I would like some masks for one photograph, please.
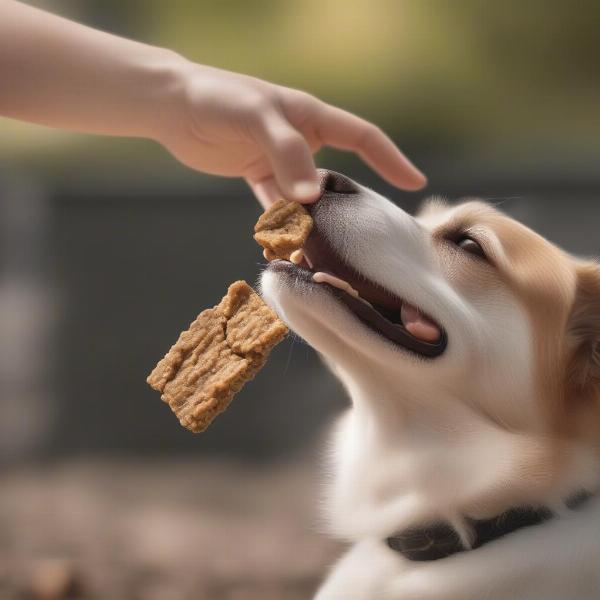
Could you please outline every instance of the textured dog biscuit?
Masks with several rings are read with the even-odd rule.
[[[194,432],[200,432],[206,429],[217,415],[226,409],[234,395],[251,379],[264,364],[272,348],[283,339],[288,329],[277,316],[245,282],[237,281],[230,286],[227,294],[217,306],[202,312],[172,347],[151,373],[147,380],[151,386],[162,394],[162,399],[169,404],[182,425]]]
[[[260,245],[280,258],[288,260],[293,252],[303,246],[313,226],[312,218],[300,203],[283,201],[276,203],[260,216],[254,228],[255,233],[254,238]]]

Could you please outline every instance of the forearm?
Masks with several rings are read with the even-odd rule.
[[[171,95],[178,84],[178,71],[186,61],[170,51],[125,39],[81,25],[11,0],[1,0],[0,5],[0,115],[76,131],[113,135],[155,137],[166,117]]]

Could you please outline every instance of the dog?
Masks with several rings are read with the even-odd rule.
[[[434,198],[414,218],[384,197],[338,173],[320,170],[321,198],[309,207],[314,223],[300,265],[278,259],[267,266],[260,279],[262,295],[296,333],[318,352],[346,389],[352,405],[334,427],[328,459],[332,478],[323,504],[331,533],[350,544],[348,552],[334,565],[315,597],[319,600],[586,600],[600,599],[600,437],[600,264],[571,256],[531,230],[481,200],[469,200],[453,206]]]

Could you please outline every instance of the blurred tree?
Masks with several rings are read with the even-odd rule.
[[[35,4],[122,35],[169,47],[192,59],[302,88],[374,120],[407,145],[429,151],[503,149],[510,157],[516,145],[546,149],[551,142],[587,152],[600,141],[600,120],[596,114],[600,96],[598,33],[600,22],[600,4],[595,0],[581,0],[575,4],[552,0],[488,2],[477,0],[308,0],[283,2],[276,0],[170,0],[89,0],[85,2],[35,0]],[[85,159],[82,144],[92,151],[114,155],[132,153],[156,159],[158,152],[145,143],[119,144],[82,136],[62,136],[53,161]],[[59,138],[39,127],[11,124],[0,120],[0,155],[15,157],[15,139],[25,140],[16,159],[29,160],[35,157],[31,137],[53,143]]]

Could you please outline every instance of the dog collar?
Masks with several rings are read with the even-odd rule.
[[[412,527],[389,537],[385,540],[389,548],[401,554],[407,559],[413,561],[432,561],[448,557],[456,553],[473,550],[516,531],[525,528],[541,524],[555,517],[554,513],[546,507],[537,507],[523,506],[512,508],[493,518],[480,520],[466,518],[466,520],[473,533],[473,541],[470,547],[465,547],[455,530],[447,523],[440,521],[421,527]],[[569,498],[566,503],[568,508],[575,510],[584,504],[592,497],[590,493],[583,491]]]

